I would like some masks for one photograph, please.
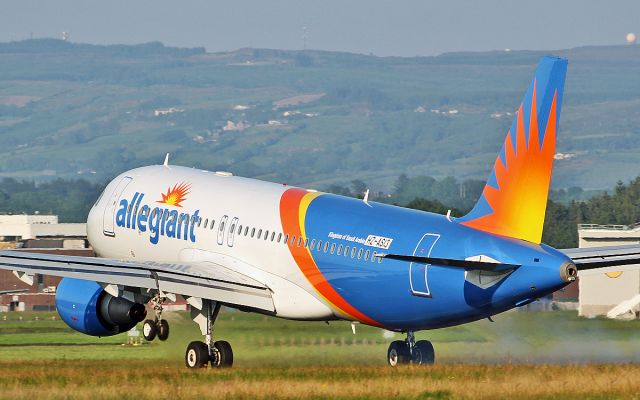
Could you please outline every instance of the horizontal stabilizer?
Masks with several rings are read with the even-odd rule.
[[[500,272],[509,270],[513,270],[520,267],[522,265],[467,260],[454,259],[430,257],[424,257],[407,255],[389,254],[376,254],[373,256],[389,259],[433,265],[445,267],[458,268],[462,268],[470,270],[478,270],[496,272]]]
[[[579,271],[602,268],[621,266],[640,265],[640,245],[626,245],[624,246],[611,246],[587,248],[564,249],[560,251],[571,258]]]

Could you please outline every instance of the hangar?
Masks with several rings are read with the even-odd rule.
[[[605,315],[611,318],[638,318],[640,309],[640,268],[630,271],[619,272],[614,269],[603,269],[601,273],[579,276],[579,316],[590,317]],[[579,248],[640,244],[640,224],[630,226],[624,225],[608,225],[580,224],[578,228]]]

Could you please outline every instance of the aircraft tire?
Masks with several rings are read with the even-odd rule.
[[[159,340],[164,341],[168,339],[169,335],[169,323],[165,320],[163,319],[158,321],[157,326],[157,335]]]
[[[390,343],[388,350],[388,354],[387,361],[390,366],[394,367],[400,364],[407,364],[411,361],[411,356],[408,348],[405,342],[398,340]]]
[[[434,364],[435,360],[435,351],[433,346],[431,342],[426,340],[421,340],[416,342],[413,350],[412,359],[412,363],[418,365],[430,365]]]
[[[211,366],[218,368],[230,368],[233,364],[233,353],[231,345],[226,341],[216,341],[213,345],[217,353],[216,357],[211,359]]]
[[[156,324],[154,320],[147,319],[143,324],[143,328],[142,330],[143,336],[146,341],[153,341],[155,338],[157,334],[157,329]]]
[[[210,358],[208,352],[207,345],[200,341],[192,341],[187,347],[185,355],[185,363],[188,368],[201,368],[205,367],[208,363]]]

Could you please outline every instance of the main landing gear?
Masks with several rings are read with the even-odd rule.
[[[407,337],[404,341],[400,340],[392,342],[388,349],[388,356],[387,360],[390,366],[395,367],[396,365],[403,364],[429,365],[435,363],[435,352],[432,343],[426,340],[420,340],[416,342],[414,332],[412,331],[407,331]]]
[[[157,335],[159,340],[164,341],[168,339],[169,335],[169,322],[161,318],[163,309],[162,303],[166,300],[158,295],[156,295],[152,300],[154,311],[156,312],[156,316],[154,320],[146,319],[143,325],[143,337],[148,341],[153,341]]]
[[[200,310],[192,307],[192,317],[200,327],[202,333],[205,337],[205,342],[197,341],[191,342],[188,346],[185,355],[185,363],[188,368],[201,368],[205,367],[209,364],[215,368],[231,367],[233,363],[233,352],[229,343],[225,341],[217,341],[213,342],[212,338],[214,321],[216,320],[221,306],[220,303],[208,300],[202,300],[202,306]]]

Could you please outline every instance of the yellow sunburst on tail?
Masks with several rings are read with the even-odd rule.
[[[157,201],[159,203],[170,205],[178,207],[182,207],[181,202],[185,201],[188,194],[189,194],[191,186],[190,184],[184,182],[174,185],[173,188],[169,187],[166,194],[161,194],[162,199]]]
[[[518,111],[512,127],[507,134],[502,151],[495,162],[493,172],[483,191],[482,195],[475,207],[469,214],[459,220],[464,225],[487,232],[536,243],[541,243],[546,206],[555,150],[558,120],[566,70],[566,60],[546,56],[540,63],[533,81]]]

